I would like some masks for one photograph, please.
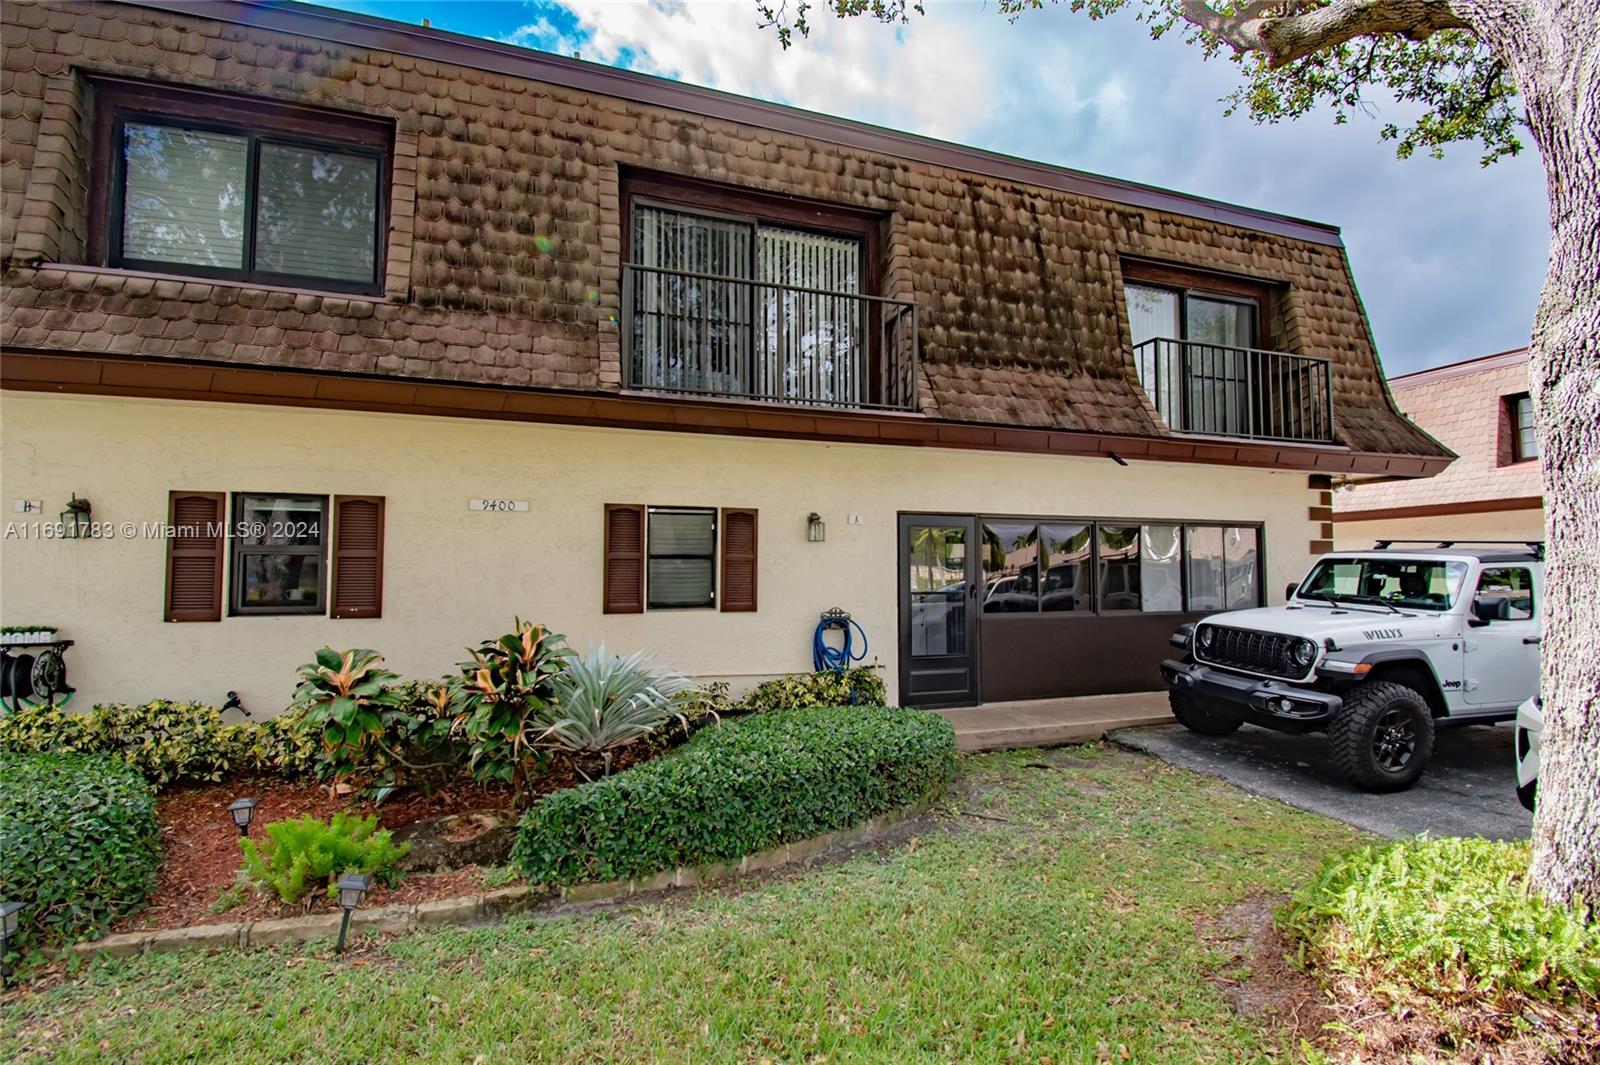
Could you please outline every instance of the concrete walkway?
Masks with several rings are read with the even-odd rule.
[[[996,703],[937,711],[955,727],[958,750],[965,752],[1056,745],[1093,741],[1102,738],[1108,730],[1172,722],[1165,691]]]

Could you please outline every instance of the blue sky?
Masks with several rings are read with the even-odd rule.
[[[1397,160],[1377,130],[1405,113],[1393,105],[1339,127],[1325,114],[1265,128],[1225,114],[1220,102],[1239,77],[1230,62],[1207,62],[1175,38],[1154,42],[1129,15],[1097,23],[1057,6],[1011,21],[985,3],[930,2],[925,15],[902,27],[816,17],[812,38],[784,52],[771,32],[759,29],[754,0],[708,0],[691,4],[621,0],[479,0],[445,3],[410,0],[323,0],[331,6],[507,41],[985,148],[1340,225],[1386,369],[1393,375],[1525,344],[1547,259],[1548,230],[1542,169],[1532,153],[1482,169],[1470,144],[1443,159]]]

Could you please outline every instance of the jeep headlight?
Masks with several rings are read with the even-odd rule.
[[[1308,639],[1301,639],[1293,647],[1291,653],[1293,661],[1300,669],[1309,668],[1316,656],[1316,645]]]
[[[1197,631],[1196,639],[1200,648],[1208,650],[1212,642],[1213,634],[1210,626],[1202,626]]]

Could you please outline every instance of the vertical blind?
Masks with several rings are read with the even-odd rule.
[[[635,381],[640,387],[841,403],[858,403],[864,396],[865,352],[862,304],[850,296],[862,292],[862,245],[856,240],[640,204],[633,210],[631,255],[636,264],[674,273],[645,270],[635,276],[633,350]]]
[[[1151,401],[1171,425],[1181,425],[1181,393],[1173,386],[1181,380],[1178,364],[1181,354],[1181,346],[1154,344],[1141,348],[1147,341],[1164,338],[1177,339],[1181,337],[1181,322],[1177,292],[1141,285],[1125,285],[1132,343],[1139,361],[1138,372]]]

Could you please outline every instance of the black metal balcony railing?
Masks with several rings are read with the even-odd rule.
[[[801,405],[908,410],[917,409],[917,307],[909,301],[757,280],[626,264],[622,283],[625,385],[630,388]]]
[[[1175,431],[1298,442],[1330,442],[1333,438],[1331,363],[1323,358],[1157,337],[1133,349],[1142,382],[1168,427]]]

